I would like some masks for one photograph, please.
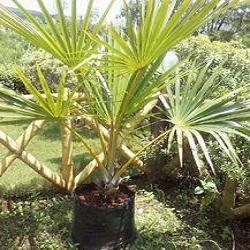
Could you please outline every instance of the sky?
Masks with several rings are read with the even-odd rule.
[[[32,10],[39,10],[39,7],[36,0],[18,0],[20,4],[21,4],[26,8]],[[123,1],[119,0],[115,0],[115,2],[111,10],[107,19],[112,20],[115,16],[119,14],[121,2]],[[108,5],[110,1],[106,0],[95,0],[94,3],[94,8],[95,8],[100,12],[98,13],[102,13]],[[79,15],[86,10],[86,7],[88,3],[88,0],[77,0],[78,4],[78,11]],[[54,5],[55,0],[43,0],[43,1],[46,5],[46,6],[52,13],[56,12],[54,10],[55,3]],[[6,6],[15,7],[15,4],[10,0],[0,0],[0,3]],[[68,12],[70,8],[70,4],[71,0],[66,0],[65,2],[67,3],[68,7]]]

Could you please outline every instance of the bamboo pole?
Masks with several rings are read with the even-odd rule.
[[[80,185],[86,178],[89,174],[93,172],[98,166],[96,160],[92,160],[78,175],[75,179],[75,183],[76,187]],[[119,148],[121,155],[125,158],[129,160],[129,159],[134,158],[135,154],[128,147],[123,144],[121,144]],[[157,103],[157,99],[153,99],[150,103],[148,103],[145,107],[139,114],[139,115],[143,116],[150,112],[152,109]],[[142,170],[142,171],[146,172],[143,161],[140,160],[137,156],[133,161],[132,163]],[[95,122],[93,121],[91,117],[85,117],[82,118],[85,122],[87,125],[96,130],[97,130]],[[104,127],[100,125],[99,124],[99,128],[105,139],[108,140],[109,138],[109,134],[108,130]],[[129,124],[129,128],[131,128],[135,127],[139,124],[135,122],[131,124]],[[101,153],[98,157],[99,159],[103,161],[104,159],[104,153]]]
[[[70,119],[64,121],[60,124],[61,136],[62,154],[62,158],[61,169],[63,178],[65,181],[67,185],[67,189],[71,192],[74,188],[74,171],[73,158],[72,160],[73,154],[73,144],[72,133],[70,129],[71,127],[72,129],[72,123]],[[64,101],[68,101],[67,100],[69,96],[69,89],[65,88],[64,91]]]
[[[45,123],[45,121],[39,120],[31,123],[29,126],[24,132],[17,140],[16,142],[18,146],[19,150],[24,150],[27,146],[30,141],[37,133],[43,126]],[[18,155],[14,154],[12,153],[14,152],[9,151],[6,156],[5,158],[0,161],[0,177],[3,175],[8,168],[18,157]]]
[[[74,184],[74,167],[72,158],[73,152],[73,145],[72,134],[69,128],[72,127],[71,121],[69,120],[61,123],[61,133],[62,153],[62,162],[61,169],[63,178],[67,184],[67,190],[72,191],[75,185]]]
[[[24,150],[20,149],[19,145],[11,138],[4,133],[4,132],[0,130],[0,143],[4,146],[14,154],[17,155],[19,159],[29,166],[40,175],[52,183],[63,189],[67,189],[67,186],[65,180],[59,175],[48,168],[42,163],[37,160],[33,155],[28,152]]]
[[[85,181],[87,177],[89,177],[92,172],[98,167],[98,164],[96,160],[92,160],[75,178],[75,187],[79,186],[79,185]],[[102,153],[97,156],[99,160],[99,161],[103,162],[105,158],[105,157],[104,153]]]

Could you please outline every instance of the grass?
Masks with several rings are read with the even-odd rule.
[[[60,166],[61,158],[61,152],[60,131],[57,125],[53,124],[47,124],[40,132],[37,136],[35,136],[27,147],[27,151],[33,154],[39,161],[43,162],[46,166],[55,171],[57,171]],[[9,168],[0,179],[0,193],[12,192],[16,192],[17,189],[23,189],[35,187],[51,185],[39,176],[39,175],[26,165],[17,159]],[[74,146],[74,160],[76,168],[75,167],[77,173],[80,169],[91,160],[90,156],[84,149],[80,142],[75,141]],[[22,125],[18,125],[0,126],[0,129],[10,136],[14,139],[16,139],[21,135],[28,125]],[[90,145],[94,145],[97,150],[99,150],[99,145],[98,141],[93,133],[86,129],[81,129],[81,132],[84,136],[87,141]],[[0,147],[0,160],[6,155],[7,151],[1,144]]]
[[[143,185],[137,185],[136,208],[136,223],[138,234],[136,241],[125,249],[128,250],[151,250],[200,249],[231,249],[233,244],[232,235],[232,229],[231,225],[225,222],[218,221],[213,213],[200,209],[199,203],[195,204],[190,203],[192,196],[189,189],[180,193],[178,189],[173,189],[168,194],[157,185],[148,185],[144,183]],[[0,213],[0,249],[39,249],[43,250],[70,249],[76,249],[71,240],[71,229],[73,198],[56,193],[49,192],[45,193],[33,192],[19,198],[10,198],[6,197],[2,199]]]

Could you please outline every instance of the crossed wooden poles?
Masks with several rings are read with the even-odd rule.
[[[95,159],[90,162],[78,175],[74,177],[74,167],[72,161],[72,145],[71,140],[72,134],[67,127],[71,125],[71,121],[66,121],[66,124],[61,125],[62,141],[62,174],[53,171],[38,160],[30,153],[26,149],[31,140],[43,127],[46,122],[42,120],[38,120],[31,123],[21,136],[15,141],[1,130],[0,131],[0,143],[9,150],[5,157],[0,162],[0,178],[15,160],[19,159],[40,175],[55,185],[69,192],[71,192],[76,187],[80,185],[85,179],[87,174],[92,172],[98,165]],[[135,154],[126,145],[122,144],[119,149],[122,156],[127,159],[134,158]],[[141,111],[140,115],[144,115],[150,112],[157,102],[157,98],[152,101]],[[94,129],[97,129],[93,120],[88,117],[82,118],[87,125]],[[134,165],[143,170],[143,163],[137,156],[133,162]],[[109,139],[109,132],[105,127],[101,126],[100,128],[106,141]],[[97,156],[101,162],[104,158],[103,152]],[[137,124],[131,124],[131,127],[136,127]],[[27,96],[29,99],[33,97]]]

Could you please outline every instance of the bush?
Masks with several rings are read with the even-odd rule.
[[[11,65],[3,66],[5,65],[0,65],[0,87],[1,85],[11,89],[17,92],[17,93],[26,94],[28,93],[25,88],[24,85],[17,75],[15,74],[11,68]]]
[[[13,73],[12,66],[14,64],[18,64],[20,59],[25,52],[26,51],[32,48],[30,44],[18,35],[15,33],[9,30],[4,29],[0,29],[0,56],[1,54],[0,61],[0,84],[20,93],[27,93],[21,80],[17,77],[15,73]]]
[[[232,162],[227,156],[226,154],[222,154],[220,149],[218,143],[210,141],[210,149],[213,162],[216,163],[218,175],[223,177],[226,179],[230,178],[229,179],[237,181],[240,186],[246,190],[250,190],[250,181],[249,183],[250,177],[249,167],[250,159],[250,144],[248,140],[239,136],[233,136],[232,138],[232,142],[241,161],[243,165],[244,166],[237,165]]]
[[[49,54],[42,50],[39,50],[35,51],[29,51],[24,54],[20,60],[20,66],[23,71],[28,78],[30,79],[32,83],[36,85],[39,81],[38,76],[36,69],[36,64],[38,64],[42,70],[52,90],[56,90],[58,84],[60,80],[62,72],[66,69],[61,62],[55,59]]]
[[[35,85],[39,88],[38,83],[39,82],[38,75],[36,69],[36,64],[38,64],[42,70],[52,90],[56,91],[59,82],[61,78],[62,73],[66,68],[61,62],[55,59],[50,55],[42,50],[28,50],[23,55],[16,63],[22,70],[25,74],[31,81]],[[8,63],[10,64],[0,66],[0,84],[1,84],[19,93],[26,94],[28,93],[24,86],[22,82],[13,71],[12,66],[13,63]],[[68,79],[69,86],[73,84],[74,80],[71,78]]]
[[[12,70],[12,66],[16,64],[20,67],[25,74],[31,81],[33,84],[37,85],[38,81],[38,76],[36,70],[36,64],[39,64],[46,78],[50,84],[52,90],[56,91],[58,83],[61,77],[62,72],[66,69],[64,65],[47,53],[42,50],[35,50],[28,42],[24,41],[21,37],[9,30],[4,29],[0,29],[0,52],[1,56],[0,61],[0,84],[9,88],[19,93],[26,94],[28,93],[24,86],[22,82]],[[69,78],[69,83],[73,83],[73,79]]]
[[[0,61],[0,65],[9,66],[7,65],[17,63],[22,56],[31,46],[28,42],[23,40],[20,36],[9,30],[1,29],[0,30],[0,56],[1,54]]]
[[[201,35],[197,37],[192,37],[186,40],[176,47],[175,50],[180,58],[184,59],[190,56],[190,60],[195,60],[199,64],[203,64],[213,60],[211,67],[211,71],[212,70],[219,65],[223,63],[224,64],[221,70],[221,83],[220,90],[223,91],[232,90],[242,86],[242,85],[250,82],[250,55],[249,51],[242,43],[234,41],[228,43],[215,41],[211,42],[207,36]]]

